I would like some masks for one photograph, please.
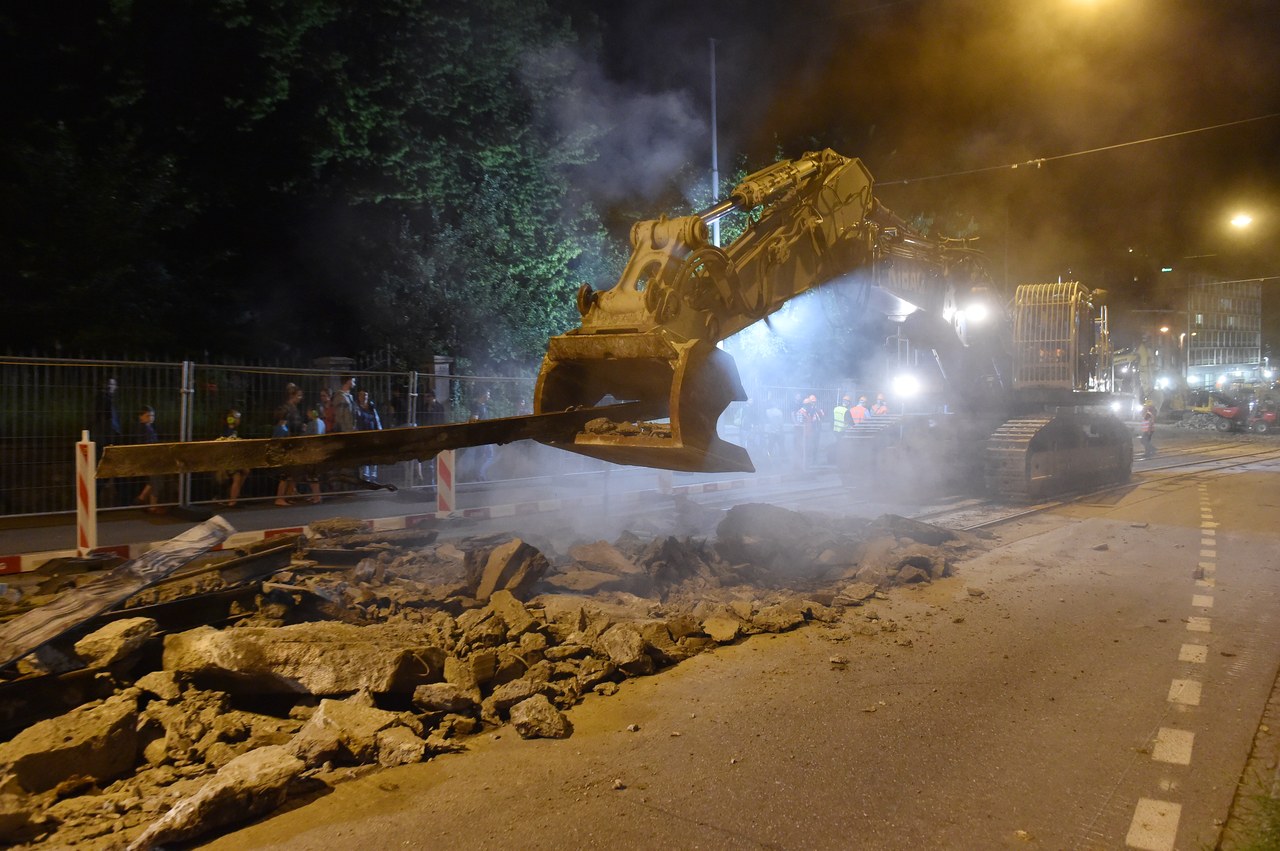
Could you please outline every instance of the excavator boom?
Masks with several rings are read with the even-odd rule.
[[[618,463],[690,471],[753,471],[747,452],[716,437],[716,420],[731,401],[746,399],[734,362],[716,344],[776,311],[798,295],[871,262],[876,228],[870,218],[875,207],[871,176],[862,163],[827,150],[772,165],[749,176],[733,190],[728,200],[696,216],[640,221],[631,229],[632,254],[620,280],[609,290],[597,292],[584,284],[578,295],[582,326],[550,340],[533,400],[536,412],[597,403],[604,398],[664,401],[669,420],[663,423],[626,423],[607,433],[580,432],[570,440],[544,440],[552,446]],[[737,240],[723,249],[710,244],[707,223],[729,211],[760,209],[760,216]]]

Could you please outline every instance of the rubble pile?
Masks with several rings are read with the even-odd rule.
[[[1215,414],[1206,412],[1191,412],[1175,423],[1174,427],[1181,429],[1200,430],[1219,430],[1223,418]]]
[[[812,621],[829,623],[893,585],[927,582],[950,574],[952,558],[979,543],[975,537],[891,515],[868,522],[801,514],[767,505],[739,505],[722,516],[713,539],[624,533],[611,543],[564,536],[564,544],[502,536],[441,543],[375,541],[356,528],[323,528],[288,568],[262,584],[257,604],[225,628],[204,626],[163,636],[162,653],[147,618],[115,621],[65,650],[115,679],[115,694],[27,728],[0,746],[0,842],[95,848],[150,848],[199,836],[274,808],[292,795],[316,793],[354,773],[416,762],[465,747],[465,737],[507,723],[523,738],[565,738],[573,733],[566,711],[588,694],[612,695],[626,678],[648,675],[719,645],[757,633],[786,631]]]

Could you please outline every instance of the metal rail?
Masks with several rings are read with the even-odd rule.
[[[381,464],[413,459],[428,459],[445,450],[530,439],[554,442],[571,442],[589,421],[600,418],[627,421],[648,419],[665,415],[661,406],[641,401],[621,404],[452,424],[337,433],[332,435],[107,446],[95,475],[102,478],[251,469]]]

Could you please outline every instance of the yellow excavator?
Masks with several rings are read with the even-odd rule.
[[[536,390],[537,412],[597,404],[602,398],[665,400],[667,420],[637,423],[595,419],[569,441],[548,441],[561,448],[618,463],[682,470],[729,471],[754,469],[744,449],[719,439],[715,424],[729,402],[747,398],[731,357],[715,345],[776,311],[801,294],[820,286],[837,287],[862,309],[900,318],[914,346],[932,351],[942,380],[941,401],[952,414],[894,421],[892,428],[854,430],[878,437],[852,458],[935,455],[927,464],[949,466],[997,496],[1026,499],[1128,479],[1132,461],[1132,434],[1109,410],[1116,397],[1102,390],[1110,353],[1103,295],[1076,282],[1021,285],[1007,310],[995,294],[979,253],[963,240],[932,241],[878,204],[871,176],[861,162],[827,150],[773,165],[746,178],[723,203],[695,216],[638,222],[631,230],[632,257],[616,287],[599,293],[584,285],[578,293],[581,327],[550,340]],[[723,249],[709,244],[708,223],[732,210],[759,212],[744,234]],[[996,310],[985,334],[965,317],[965,305],[980,300]]]
[[[932,350],[945,385],[942,398],[954,416],[924,418],[874,442],[886,455],[914,443],[945,447],[979,466],[973,470],[994,494],[1024,499],[1128,478],[1132,456],[1132,435],[1106,408],[1113,397],[1098,390],[1109,353],[1101,294],[1074,282],[1020,287],[997,332],[983,337],[965,324],[961,307],[966,300],[995,293],[977,252],[964,241],[931,241],[880,205],[873,193],[873,178],[861,161],[826,150],[769,166],[743,179],[726,200],[696,215],[640,221],[631,230],[632,255],[617,285],[599,292],[584,284],[576,297],[582,325],[550,340],[538,379],[532,415],[460,424],[298,438],[108,447],[98,471],[99,477],[259,467],[370,463],[429,457],[445,449],[530,438],[563,449],[616,463],[686,471],[753,471],[748,451],[718,437],[717,420],[731,402],[747,398],[732,357],[716,345],[819,286],[855,292],[857,308],[901,318],[916,347]],[[752,222],[741,235],[723,248],[711,244],[708,225],[731,211],[751,211]]]

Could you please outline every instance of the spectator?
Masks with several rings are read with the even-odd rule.
[[[429,389],[425,392],[423,406],[419,421],[426,425],[442,425],[446,422],[444,406],[438,401],[434,390]]]
[[[347,375],[342,378],[339,390],[333,394],[332,403],[334,408],[333,425],[332,432],[347,432],[356,430],[354,408],[355,410],[355,400],[353,395],[356,385],[356,377]]]
[[[227,507],[235,507],[242,491],[243,485],[249,474],[247,468],[229,471],[224,471],[217,474],[219,484],[228,483],[227,499],[221,504]],[[218,440],[239,440],[238,430],[241,420],[241,412],[235,408],[229,408],[224,415],[224,430]]]
[[[109,377],[95,399],[93,418],[90,430],[92,438],[97,445],[100,459],[102,449],[120,442],[121,428],[116,405],[116,395],[118,387],[117,379]]]
[[[356,405],[354,411],[354,418],[356,430],[379,430],[383,428],[378,409],[367,390],[359,390],[356,395]]]
[[[315,436],[326,434],[327,427],[321,411],[317,405],[307,408],[304,435]],[[309,493],[308,501],[314,504],[322,502],[322,482],[318,471],[314,467],[307,470],[306,481]]]
[[[489,406],[491,401],[491,392],[488,390],[483,390],[476,398],[473,402],[471,408],[471,418],[473,421],[478,420],[482,420],[490,418]]]
[[[286,411],[286,419],[288,431],[288,436],[300,436],[304,434],[305,420],[301,408],[303,401],[304,394],[302,390],[297,384],[291,382],[286,385],[283,406]]]
[[[823,410],[819,407],[816,395],[809,395],[804,400],[801,406],[795,413],[796,422],[800,426],[803,450],[802,457],[805,466],[815,466],[818,459],[819,432],[818,427],[824,416]]]
[[[162,514],[167,513],[167,509],[157,505],[164,488],[164,476],[149,476],[147,482],[135,499],[135,503],[147,506],[147,512],[153,514]],[[158,435],[154,427],[156,417],[154,408],[145,404],[138,412],[134,443],[149,444],[158,442]]]
[[[383,428],[377,407],[366,390],[359,390],[356,395],[356,402],[354,412],[354,419],[356,430],[379,430]],[[360,469],[360,474],[363,478],[376,479],[378,474],[378,468],[374,465],[363,465]]]
[[[285,468],[280,471],[276,497],[274,504],[282,507],[290,504],[289,499],[298,495],[295,471],[291,468]],[[281,405],[275,410],[272,438],[289,437],[289,411],[286,405]]]
[[[335,430],[334,422],[335,410],[333,402],[333,395],[328,388],[322,387],[319,393],[318,409],[325,428],[324,434]]]

